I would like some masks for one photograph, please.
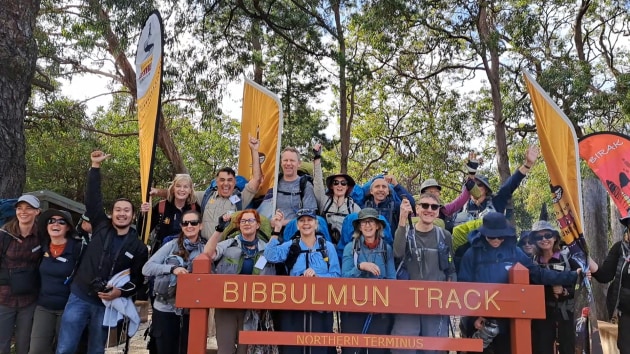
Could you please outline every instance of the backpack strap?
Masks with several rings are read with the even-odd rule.
[[[201,210],[202,212],[205,211],[206,206],[209,201],[213,195],[216,195],[215,191],[216,192],[217,191],[216,187],[213,187],[212,184],[205,190],[200,207],[201,205]]]

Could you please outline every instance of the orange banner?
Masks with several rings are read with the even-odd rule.
[[[532,103],[541,150],[550,178],[550,186],[553,197],[553,204],[556,218],[561,229],[561,234],[565,243],[570,246],[572,252],[577,251],[575,247],[577,245],[580,251],[586,252],[584,242],[575,243],[583,237],[582,222],[583,218],[581,188],[581,180],[577,137],[571,121],[566,116],[528,72],[523,72]]]
[[[163,28],[160,14],[156,9],[147,18],[139,39],[135,62],[136,70],[138,124],[139,136],[140,177],[141,181],[141,197],[143,202],[149,201],[149,189],[152,182],[152,174],[156,147],[159,122],[159,112],[161,108],[161,95],[163,52]],[[145,217],[141,232],[145,242],[147,242],[150,232],[148,225],[151,219],[151,211]]]
[[[589,166],[602,182],[618,209],[623,219],[630,214],[630,137],[614,132],[600,132],[588,135],[580,139],[579,144],[581,158],[586,161]]]
[[[238,169],[238,174],[249,179],[252,177],[252,165],[251,154],[248,143],[250,135],[260,139],[260,146],[259,150],[262,172],[264,179],[260,186],[258,196],[262,196],[270,189],[275,188],[279,168],[283,112],[281,103],[277,95],[255,82],[245,78],[241,126],[240,151]]]

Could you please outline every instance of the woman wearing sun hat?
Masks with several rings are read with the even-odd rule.
[[[463,256],[458,272],[458,281],[467,282],[496,283],[508,283],[509,268],[519,262],[529,270],[531,284],[574,286],[581,268],[576,271],[559,272],[539,267],[517,246],[516,231],[514,227],[510,225],[504,214],[496,212],[490,212],[482,218],[482,226],[471,234],[469,238],[471,246]],[[511,349],[509,320],[503,319],[497,319],[498,333],[484,348],[484,353],[510,353]],[[463,317],[460,324],[464,336],[471,336],[476,331],[483,330],[486,319],[482,317]]]
[[[54,353],[57,333],[58,333],[62,314],[70,294],[70,283],[72,274],[80,257],[82,246],[81,240],[75,238],[75,231],[70,213],[64,210],[48,209],[42,213],[38,220],[38,228],[42,241],[43,257],[39,267],[39,272],[41,280],[41,285],[34,315],[31,334],[29,354],[43,354]]]
[[[272,218],[271,222],[274,229],[272,236],[264,251],[264,256],[269,263],[280,263],[284,262],[287,267],[287,273],[291,276],[316,277],[339,277],[341,269],[334,245],[324,239],[317,229],[318,225],[316,214],[314,210],[306,209],[300,209],[297,213],[297,224],[298,230],[292,238],[281,244],[278,239],[284,219],[283,214],[279,209]],[[333,315],[329,312],[307,311],[287,311],[280,312],[280,331],[303,332],[332,332],[333,324]],[[281,350],[283,354],[297,354],[304,353],[307,349],[310,354],[327,354],[329,347],[315,347],[283,346]]]
[[[357,219],[353,221],[354,230],[353,237],[353,242],[348,243],[345,247],[343,255],[342,276],[350,278],[396,279],[396,270],[394,264],[393,249],[383,240],[384,221],[380,219],[377,211],[372,208],[365,208],[359,212]],[[342,333],[378,334],[388,334],[392,317],[388,314],[346,312],[342,314]],[[343,348],[343,354],[360,353],[361,348]],[[387,353],[390,349],[382,348],[370,349],[370,353],[379,354]]]
[[[340,235],[344,218],[351,213],[359,212],[361,209],[350,196],[356,183],[352,177],[346,174],[340,173],[331,175],[326,178],[326,182],[324,187],[321,160],[321,144],[316,144],[312,150],[315,152],[313,165],[314,181],[314,191],[319,212],[326,220],[333,243],[337,243],[340,238]]]
[[[574,286],[548,285],[545,288],[545,299],[546,319],[532,320],[532,352],[543,354],[574,354],[575,346],[574,302]],[[569,257],[568,248],[562,249],[559,231],[549,221],[541,220],[533,223],[530,239],[536,243],[534,261],[541,267],[559,272],[566,272],[579,269],[579,265]]]

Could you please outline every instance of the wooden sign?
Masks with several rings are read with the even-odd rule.
[[[493,284],[365,279],[351,278],[339,278],[231,275],[205,274],[194,274],[178,275],[178,284],[176,306],[184,308],[228,308],[237,309],[304,310],[391,313],[456,315],[467,316],[474,315],[492,317],[535,319],[545,318],[543,287],[523,284]]]
[[[249,331],[239,331],[239,344],[260,344],[302,346],[316,346],[370,348],[383,348],[413,350],[441,350],[483,352],[483,343],[481,339],[437,337],[420,337],[385,335],[355,334],[318,333],[290,332],[271,332]]]

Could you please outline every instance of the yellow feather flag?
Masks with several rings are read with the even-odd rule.
[[[566,244],[571,246],[583,236],[582,222],[583,218],[579,149],[577,137],[571,121],[566,116],[528,72],[524,72],[524,76],[530,96],[534,112],[536,127],[544,160],[550,177],[550,185],[553,196],[553,205],[557,221],[561,229],[561,235]],[[580,244],[581,251],[585,251],[584,245]]]
[[[267,89],[251,80],[245,78],[243,98],[240,145],[240,152],[238,168],[238,174],[251,180],[252,174],[252,159],[248,143],[250,135],[260,140],[260,146],[259,151],[263,181],[260,186],[257,197],[265,196],[265,210],[262,214],[269,217],[268,213],[275,210],[275,199],[278,175],[280,163],[281,139],[283,120],[282,104],[278,96]]]
[[[139,144],[141,191],[142,202],[150,201],[149,194],[152,178],[159,122],[159,113],[161,106],[162,69],[163,61],[163,29],[161,17],[157,9],[149,15],[141,32],[138,44],[135,63],[136,67],[137,103],[139,134]],[[151,209],[144,218],[144,223],[140,231],[145,242],[147,242],[150,231]]]

